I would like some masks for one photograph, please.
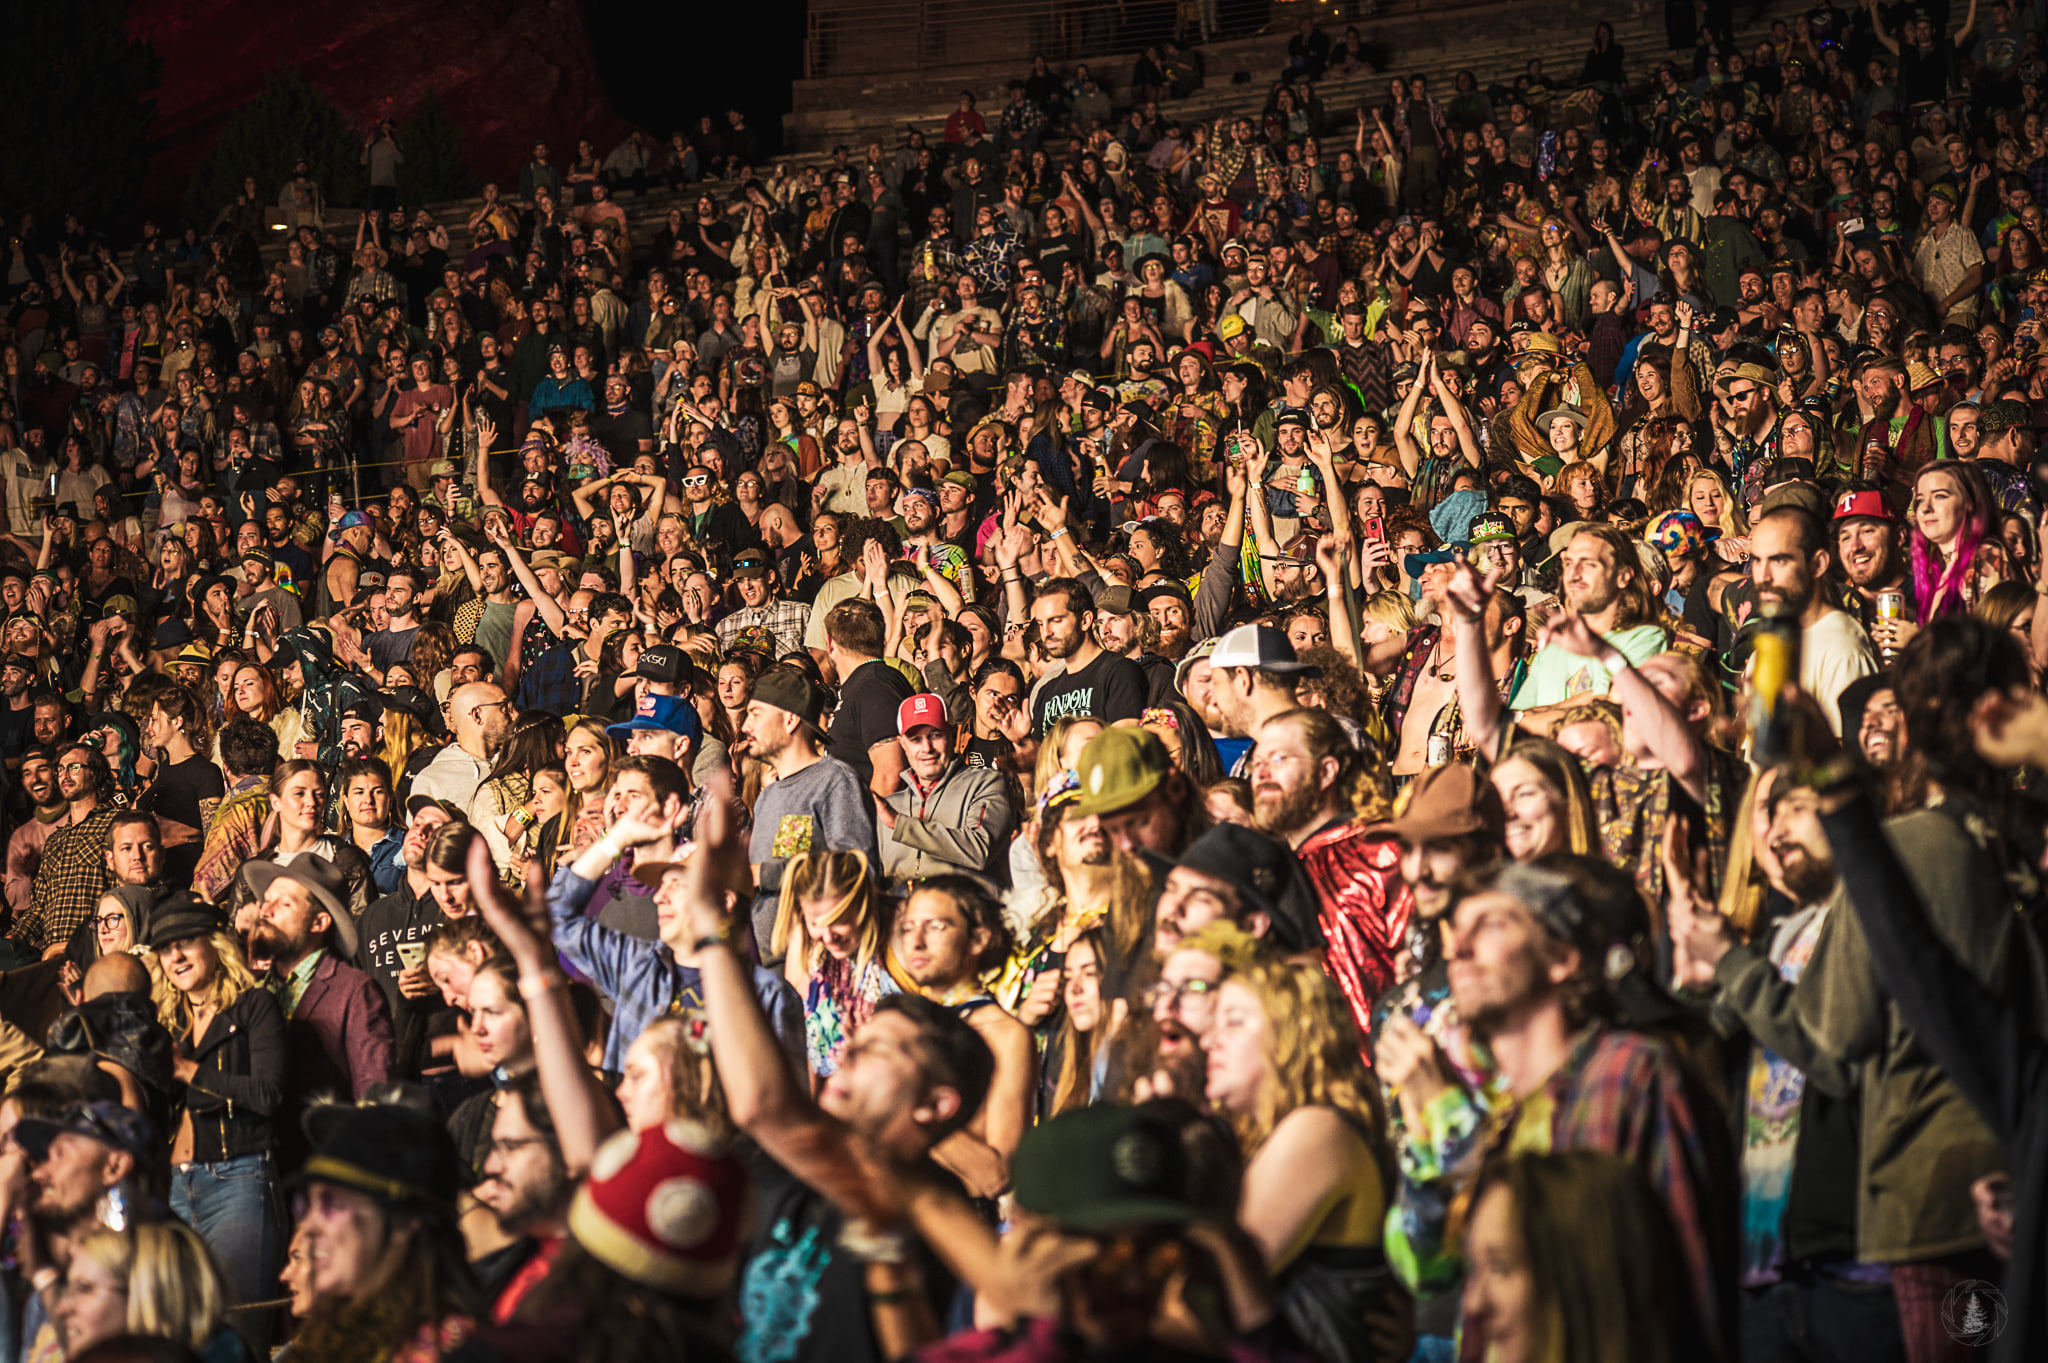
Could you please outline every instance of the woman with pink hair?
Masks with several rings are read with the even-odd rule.
[[[1942,615],[1968,612],[1976,592],[1973,570],[1981,545],[1995,532],[1996,506],[1982,474],[1968,461],[1948,460],[1925,466],[1915,479],[1912,506],[1911,567],[1922,626]]]

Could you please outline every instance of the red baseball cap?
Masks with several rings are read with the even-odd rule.
[[[914,728],[928,726],[945,727],[950,723],[943,700],[935,694],[921,693],[908,698],[899,706],[898,717],[899,734],[907,735]]]
[[[1837,521],[1853,518],[1868,518],[1889,521],[1894,519],[1887,509],[1881,492],[1873,489],[1844,491],[1836,498],[1831,519]]]

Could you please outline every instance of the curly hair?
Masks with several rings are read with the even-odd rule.
[[[1256,1112],[1235,1115],[1232,1122],[1247,1158],[1256,1153],[1287,1114],[1312,1104],[1331,1108],[1357,1119],[1385,1173],[1389,1157],[1385,1139],[1386,1121],[1379,1090],[1362,1063],[1357,1028],[1340,990],[1320,966],[1281,961],[1257,964],[1229,973],[1225,981],[1241,984],[1258,999],[1265,1022],[1268,1081],[1261,1086]]]
[[[1320,672],[1307,678],[1298,686],[1297,697],[1302,704],[1330,714],[1347,718],[1365,727],[1372,721],[1374,706],[1363,674],[1351,656],[1326,643],[1303,651],[1299,655],[1300,662],[1320,668]],[[1399,602],[1406,604],[1408,598],[1397,596]]]

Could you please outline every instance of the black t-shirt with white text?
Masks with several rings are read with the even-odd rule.
[[[1045,684],[1034,701],[1033,732],[1041,736],[1052,722],[1068,716],[1091,716],[1107,726],[1121,719],[1136,719],[1145,707],[1149,684],[1142,669],[1129,659],[1104,652],[1082,669],[1057,676]]]

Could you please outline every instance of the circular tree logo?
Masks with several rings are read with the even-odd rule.
[[[2007,1323],[2007,1303],[2001,1291],[1989,1282],[1971,1279],[1960,1282],[1946,1293],[1942,1305],[1942,1319],[1945,1328],[1955,1342],[1972,1347],[1987,1346],[1998,1338]]]

